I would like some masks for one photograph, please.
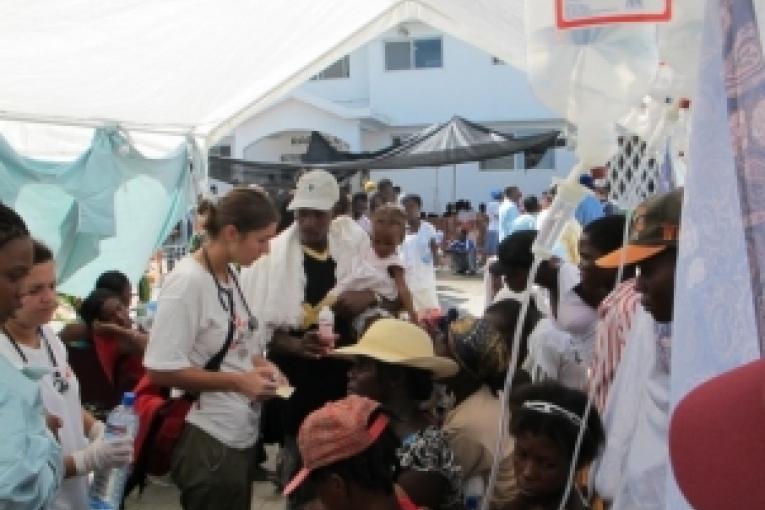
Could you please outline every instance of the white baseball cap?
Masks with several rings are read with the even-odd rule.
[[[330,211],[338,201],[340,197],[339,186],[336,179],[329,173],[323,170],[313,170],[304,174],[298,181],[293,200],[291,202],[288,207],[289,211],[301,209],[310,209],[322,211]]]

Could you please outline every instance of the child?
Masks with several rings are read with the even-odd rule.
[[[399,207],[387,203],[376,209],[372,221],[372,240],[370,249],[359,256],[349,276],[338,282],[325,299],[325,303],[331,306],[342,292],[348,290],[371,290],[388,301],[401,300],[404,311],[408,313],[410,320],[417,321],[417,316],[414,307],[412,295],[405,281],[403,263],[398,252],[398,246],[405,240],[406,216]],[[358,333],[362,331],[366,320],[375,315],[380,315],[380,309],[374,308],[363,313],[356,321]],[[383,315],[388,315],[386,311]]]
[[[588,397],[582,391],[566,388],[555,381],[521,386],[510,398],[512,415],[509,433],[514,437],[514,455],[513,462],[517,482],[518,494],[511,504],[507,506],[507,510],[557,510],[566,488],[572,457]],[[579,456],[575,461],[577,472],[595,459],[604,441],[604,430],[598,413],[593,406],[587,419]],[[587,510],[589,506],[579,490],[574,486],[565,505],[565,510]]]
[[[474,275],[476,271],[476,245],[473,240],[469,239],[467,230],[460,230],[458,239],[451,242],[447,251],[452,255],[452,267],[455,274],[464,275],[462,274]]]

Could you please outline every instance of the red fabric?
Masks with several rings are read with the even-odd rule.
[[[670,423],[669,446],[674,475],[683,494],[696,510],[743,509],[765,509],[765,377],[765,359],[760,359],[719,376],[698,386],[678,404]]]
[[[142,355],[132,354],[128,354],[124,355],[119,353],[119,341],[113,336],[93,334],[93,342],[104,373],[121,397],[122,392],[131,390],[145,373],[143,365]]]
[[[612,293],[603,300],[598,309],[598,320],[596,340],[596,345],[590,372],[592,374],[589,383],[594,391],[594,403],[597,409],[602,413],[605,408],[609,391],[612,384],[626,345],[627,336],[632,326],[633,319],[640,303],[641,296],[635,289],[636,280],[634,278],[619,284]]]
[[[400,486],[396,485],[395,490],[396,497],[401,510],[423,510],[415,504],[409,497],[405,491]]]
[[[185,425],[185,419],[192,404],[189,400],[182,398],[168,398],[165,390],[150,383],[148,376],[144,375],[135,387],[135,410],[139,418],[139,428],[135,443],[135,458],[140,460],[146,472],[153,475],[162,476],[168,472],[171,455],[174,447],[180,437]],[[142,455],[144,446],[151,448]]]
[[[93,342],[100,362],[104,372],[111,383],[114,384],[114,374],[117,361],[120,356],[119,351],[119,347],[117,339],[111,336],[93,334]]]

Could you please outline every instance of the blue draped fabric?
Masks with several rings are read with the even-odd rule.
[[[134,283],[140,278],[149,259],[179,221],[185,217],[192,197],[187,147],[183,145],[163,159],[149,159],[142,156],[119,131],[105,128],[95,130],[90,148],[73,162],[55,162],[35,160],[20,155],[0,136],[0,200],[16,209],[26,221],[33,235],[47,244],[56,254],[60,291],[77,296],[84,296],[91,291],[96,278],[105,270],[116,269],[125,272]]]

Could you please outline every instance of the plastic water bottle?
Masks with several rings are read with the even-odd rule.
[[[334,314],[328,306],[323,307],[318,316],[318,336],[327,344],[327,348],[330,350],[334,348],[334,340],[335,336],[334,331]]]
[[[121,468],[113,468],[95,472],[90,487],[90,508],[101,510],[118,510],[121,504],[126,481],[132,466],[125,466]],[[105,440],[118,437],[127,436],[135,438],[138,430],[139,422],[138,417],[133,408],[135,396],[131,391],[123,394],[122,403],[109,413],[106,423]]]
[[[465,510],[478,510],[481,506],[484,489],[484,481],[482,477],[478,476],[471,477],[465,485],[464,495],[465,501]]]

